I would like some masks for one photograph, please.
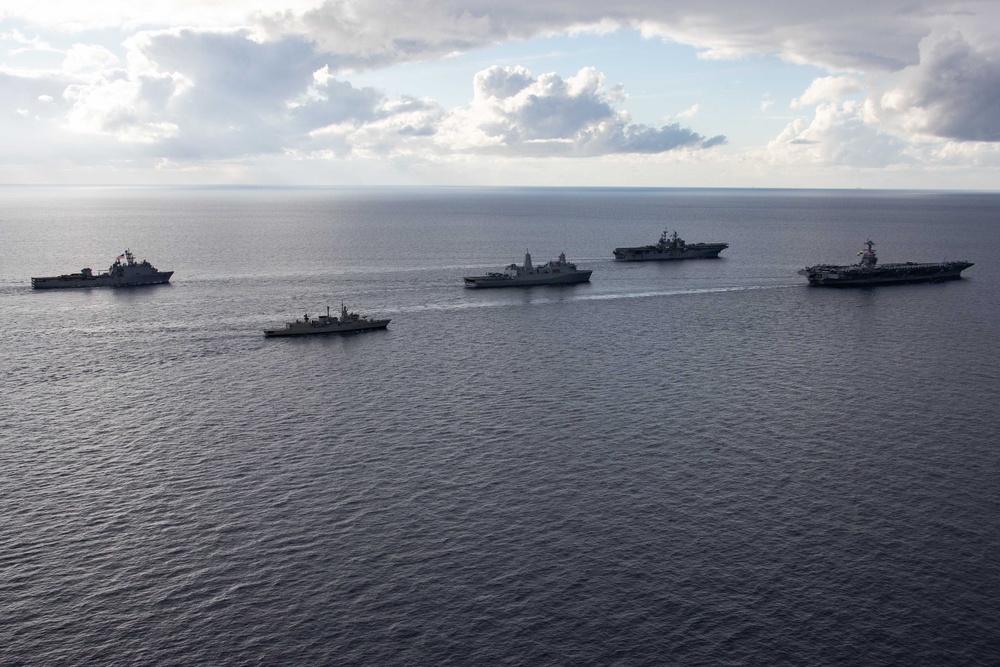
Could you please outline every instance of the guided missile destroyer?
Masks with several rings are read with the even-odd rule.
[[[718,258],[720,252],[728,247],[728,243],[702,243],[688,244],[678,236],[676,230],[670,236],[665,230],[656,244],[639,247],[624,247],[616,248],[613,253],[617,261],[645,261]]]
[[[67,274],[51,277],[31,277],[32,287],[37,289],[106,287],[121,287],[163,284],[168,283],[174,271],[159,271],[147,261],[137,261],[129,249],[119,256],[106,272],[94,275],[90,268],[83,268],[79,273]]]
[[[934,263],[894,263],[877,265],[878,260],[873,248],[874,243],[869,239],[865,244],[867,248],[859,252],[861,259],[858,264],[841,266],[837,265],[816,265],[802,269],[798,273],[807,277],[810,285],[821,286],[869,286],[873,285],[924,282],[932,282],[959,279],[963,270],[974,265],[966,261],[949,261]]]

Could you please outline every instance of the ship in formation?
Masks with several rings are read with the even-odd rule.
[[[959,279],[962,271],[974,265],[967,261],[948,261],[933,263],[917,263],[911,262],[878,264],[878,259],[874,250],[874,242],[868,240],[865,244],[866,248],[858,253],[861,257],[859,263],[850,265],[816,265],[802,269],[798,273],[807,277],[809,284],[817,286],[867,286],[887,284],[930,282]]]
[[[950,261],[931,263],[912,262],[879,264],[872,240],[867,240],[858,264],[846,265],[819,264],[802,269],[798,273],[807,277],[809,284],[819,286],[868,286],[886,284],[942,281],[961,278],[961,272],[975,264],[967,261]],[[88,267],[76,273],[50,277],[31,277],[32,287],[36,289],[138,286],[168,283],[174,271],[159,271],[146,260],[137,261],[130,250],[125,250],[106,271],[95,275]],[[589,281],[592,271],[578,268],[562,254],[556,259],[539,266],[533,265],[530,253],[526,252],[523,266],[511,264],[502,271],[463,277],[467,288],[491,288],[575,284]],[[351,312],[342,304],[340,316],[331,315],[329,306],[326,314],[311,318],[307,314],[301,319],[286,323],[283,328],[268,329],[263,332],[268,337],[337,333],[351,333],[386,328],[390,319],[374,319]],[[714,258],[729,245],[724,243],[686,244],[675,232],[669,237],[665,231],[656,245],[614,249],[614,257],[620,261],[634,261],[702,258]]]
[[[307,314],[301,319],[286,323],[282,328],[264,330],[265,337],[293,336],[323,334],[340,334],[353,333],[386,328],[391,319],[374,319],[351,312],[342,303],[340,317],[331,315],[329,305],[325,315],[311,317]]]
[[[638,247],[624,247],[616,248],[613,252],[616,261],[651,261],[718,258],[721,251],[729,247],[727,243],[697,243],[689,244],[679,237],[676,231],[668,236],[668,231],[664,231],[655,245],[649,245]]]
[[[493,288],[575,284],[589,281],[592,271],[578,269],[574,263],[567,261],[564,252],[558,258],[539,266],[533,266],[530,253],[526,252],[523,267],[512,263],[501,272],[490,272],[485,275],[464,277],[464,285],[468,288]]]
[[[31,277],[32,288],[39,289],[109,287],[126,287],[164,284],[168,283],[174,271],[159,271],[146,260],[137,261],[129,249],[118,256],[107,272],[94,274],[91,268],[83,268],[80,272],[49,277]]]

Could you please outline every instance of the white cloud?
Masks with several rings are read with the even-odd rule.
[[[261,26],[272,35],[306,34],[328,52],[356,57],[359,63],[369,65],[433,57],[507,41],[555,33],[608,32],[616,28],[637,28],[650,37],[661,37],[700,48],[705,58],[734,58],[754,54],[775,53],[792,62],[810,63],[833,69],[896,71],[917,61],[919,40],[930,32],[958,28],[968,32],[995,34],[1000,7],[990,0],[952,0],[923,5],[910,3],[849,0],[835,4],[813,0],[779,0],[763,5],[731,0],[705,0],[664,3],[658,0],[635,0],[609,5],[605,2],[564,0],[540,4],[523,0],[330,0],[307,12],[284,11],[261,15]]]
[[[5,32],[0,33],[0,41],[7,41],[24,46],[8,50],[11,55],[17,55],[21,53],[32,51],[43,52],[59,52],[53,46],[37,37],[29,38],[16,29]],[[0,15],[1,20],[3,15]]]
[[[313,72],[313,78],[317,86],[324,86],[328,85],[330,81],[334,79],[334,75],[330,73],[329,65],[324,65],[322,68]]]
[[[699,112],[700,108],[700,104],[696,103],[687,109],[678,113],[676,118],[685,119],[690,119],[694,117]]]
[[[798,108],[814,105],[826,101],[840,101],[846,96],[860,92],[864,89],[863,83],[858,77],[850,75],[830,76],[815,79],[804,93],[798,98],[791,101],[791,108]]]
[[[618,153],[656,153],[682,148],[704,148],[724,142],[724,137],[708,138],[674,124],[657,129],[631,123],[628,114],[615,108],[625,98],[621,87],[607,89],[604,76],[592,68],[585,68],[566,80],[553,72],[534,78],[527,69],[494,66],[475,75],[473,100],[468,108],[454,111],[442,123],[437,145],[446,145],[453,150],[500,152],[516,155],[571,155],[588,156]]]
[[[38,26],[52,27],[65,32],[120,28],[134,29],[140,26],[161,26],[180,25],[221,28],[247,25],[249,17],[257,12],[276,12],[276,4],[270,0],[227,0],[223,2],[205,2],[201,0],[161,0],[157,2],[136,2],[132,0],[90,0],[83,2],[76,0],[4,0],[0,13],[0,19],[21,19]],[[280,10],[301,13],[320,5],[322,0],[281,0]]]
[[[113,135],[124,142],[151,143],[179,135],[179,128],[175,123],[152,120],[143,112],[142,83],[123,79],[105,80],[91,85],[70,85],[63,96],[73,104],[66,117],[66,128],[77,132]]]
[[[594,0],[555,0],[545,3],[516,0],[315,0],[236,0],[224,3],[172,0],[146,5],[120,0],[5,0],[1,14],[6,26],[0,40],[19,67],[0,65],[0,100],[6,107],[0,141],[26,137],[59,143],[37,147],[24,140],[18,150],[56,153],[82,136],[93,142],[77,154],[96,160],[141,155],[183,164],[201,160],[232,160],[275,155],[384,156],[417,160],[457,155],[593,157],[685,152],[723,142],[675,124],[657,128],[636,124],[624,107],[624,89],[606,84],[599,61],[571,76],[549,73],[536,76],[519,67],[490,67],[475,75],[472,102],[450,111],[426,96],[419,80],[401,98],[388,101],[380,91],[351,85],[344,73],[437,58],[511,41],[556,34],[603,34],[623,27],[695,47],[707,59],[771,56],[827,69],[791,105],[803,114],[761,153],[772,163],[869,166],[968,160],[995,166],[991,143],[1000,143],[1000,4],[992,0],[845,0],[835,6],[818,0],[776,0],[761,6],[734,0],[628,0],[610,5]],[[693,119],[702,109],[697,103],[675,117]],[[107,29],[107,35],[73,33],[86,27]],[[775,103],[769,94],[759,101],[762,113]],[[64,53],[63,65],[43,52]],[[718,106],[697,95],[714,114]],[[755,116],[752,97],[746,115]]]
[[[118,57],[105,47],[98,45],[74,44],[67,53],[62,67],[66,72],[76,74],[103,70],[114,67],[119,63]]]
[[[893,135],[880,131],[865,121],[863,105],[851,101],[840,104],[826,103],[819,104],[812,120],[797,119],[789,124],[777,138],[768,144],[766,158],[773,163],[833,165],[872,168],[910,161],[906,143]]]
[[[907,134],[928,135],[959,141],[1000,142],[1000,46],[977,47],[956,32],[947,35],[927,38],[922,42],[920,62],[904,71],[894,85],[880,95],[872,94],[869,107],[872,117]]]
[[[589,67],[566,79],[552,72],[535,77],[525,68],[491,67],[474,75],[473,100],[467,108],[447,112],[435,101],[411,96],[389,101],[373,89],[360,89],[333,77],[327,57],[296,37],[259,41],[247,30],[207,31],[182,29],[144,32],[126,41],[127,68],[116,68],[118,59],[103,49],[73,48],[75,66],[64,68],[71,73],[86,69],[89,76],[66,86],[62,97],[69,105],[63,125],[70,131],[111,137],[128,144],[147,146],[146,154],[167,159],[216,159],[281,153],[377,156],[489,152],[493,154],[590,156],[617,153],[652,153],[709,147],[725,141],[723,136],[708,138],[676,124],[655,128],[632,124],[627,113],[616,108],[626,99],[620,86],[608,87],[602,74]]]

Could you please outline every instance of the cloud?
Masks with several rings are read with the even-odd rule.
[[[405,156],[431,156],[441,150],[433,145],[440,121],[445,117],[445,110],[434,101],[406,97],[399,100],[385,102],[366,119],[346,121],[328,125],[310,132],[311,141],[303,146],[311,157],[336,158],[354,155],[364,158],[387,158],[398,159]]]
[[[223,2],[205,2],[197,0],[163,0],[147,3],[130,0],[90,0],[86,3],[75,0],[4,0],[0,13],[0,19],[21,20],[37,26],[52,27],[62,32],[78,32],[109,29],[133,30],[140,26],[197,26],[214,29],[230,28],[247,25],[249,17],[258,12],[275,12],[274,0],[227,0]],[[281,0],[282,11],[301,13],[320,5],[320,0]]]
[[[961,141],[1000,142],[1000,46],[976,47],[960,34],[952,33],[945,36],[927,39],[922,43],[920,63],[904,71],[895,86],[879,95],[872,95],[869,107],[874,117],[908,134],[927,135]]]
[[[752,6],[738,0],[626,0],[611,4],[589,0],[530,2],[522,0],[298,0],[238,0],[222,3],[168,0],[148,6],[124,1],[6,0],[2,46],[23,65],[19,71],[0,65],[0,137],[28,155],[66,151],[77,160],[155,159],[182,165],[195,161],[255,159],[261,156],[355,156],[412,160],[479,156],[568,158],[667,154],[682,156],[726,142],[724,136],[706,136],[676,123],[655,127],[635,123],[625,108],[624,89],[608,85],[598,66],[535,76],[522,67],[489,67],[474,76],[470,103],[447,111],[416,82],[398,99],[350,83],[350,72],[438,58],[508,42],[556,34],[605,33],[619,29],[638,30],[648,38],[690,44],[704,59],[774,57],[827,70],[791,103],[801,114],[760,155],[794,164],[894,165],[920,159],[958,161],[973,154],[994,165],[996,159],[981,144],[1000,141],[1000,38],[1000,4],[992,0],[889,1],[847,0],[835,5],[817,0],[781,0]],[[701,108],[696,104],[675,117],[689,125]],[[765,112],[774,102],[764,94],[759,109]],[[87,26],[104,32],[73,33]]]
[[[3,6],[7,18],[60,29],[111,28],[131,30],[138,26],[199,26],[205,29],[250,28],[276,41],[293,35],[316,44],[319,50],[353,67],[378,67],[400,62],[431,59],[506,42],[553,34],[606,33],[616,29],[639,29],[647,36],[695,46],[705,58],[734,58],[773,53],[790,62],[814,64],[834,71],[899,71],[918,62],[920,41],[927,35],[958,31],[982,45],[995,41],[1000,20],[1000,6],[992,0],[889,1],[847,0],[834,4],[819,0],[775,0],[764,5],[736,0],[691,0],[666,3],[659,0],[626,0],[611,4],[589,0],[554,0],[544,3],[525,0],[280,0],[237,0],[209,3],[186,0],[164,0],[151,5],[122,0],[95,0],[85,3],[68,0],[7,0]]]
[[[12,42],[23,46],[8,50],[11,55],[16,55],[27,52],[59,52],[53,46],[37,37],[29,38],[16,29],[5,32],[0,33],[0,41]]]
[[[861,92],[864,88],[863,82],[856,76],[847,75],[843,76],[830,76],[815,79],[804,93],[798,98],[791,101],[791,108],[797,108],[814,105],[824,101],[838,101],[851,94]]]
[[[632,123],[627,113],[617,108],[626,99],[621,86],[607,87],[604,75],[589,67],[566,79],[552,72],[535,77],[523,67],[490,67],[473,76],[473,99],[468,107],[447,112],[434,100],[409,96],[390,101],[372,88],[358,88],[334,77],[325,55],[297,37],[262,41],[250,30],[204,31],[180,29],[143,32],[126,41],[127,68],[115,67],[118,59],[100,49],[75,48],[75,72],[104,64],[104,70],[66,85],[61,97],[68,104],[63,125],[73,132],[104,136],[131,146],[124,154],[181,160],[223,159],[289,153],[300,155],[388,157],[474,153],[515,156],[590,156],[631,153],[643,154],[710,147],[726,141],[723,136],[709,138],[676,124],[655,128]]]
[[[359,90],[330,76],[322,58],[310,44],[294,38],[261,42],[249,30],[205,31],[182,29],[140,33],[127,41],[128,69],[105,69],[100,77],[67,86],[63,96],[72,105],[66,116],[67,126],[75,131],[107,135],[122,142],[148,144],[150,154],[173,159],[213,159],[280,153],[306,138],[311,129],[347,119],[372,117],[383,96],[370,89]]]
[[[990,117],[1000,117],[990,105],[998,66],[994,51],[1000,24],[1000,4],[985,0],[944,0],[930,4],[846,0],[838,5],[808,0],[776,0],[765,7],[729,0],[665,3],[654,0],[630,0],[612,5],[590,1],[535,3],[513,0],[329,0],[306,12],[260,15],[262,33],[274,37],[296,34],[314,40],[320,50],[333,56],[340,67],[375,68],[398,62],[430,59],[508,41],[555,33],[606,32],[616,29],[638,29],[647,37],[693,45],[705,59],[731,59],[773,54],[789,62],[824,67],[832,75],[819,78],[791,104],[794,109],[871,93],[871,81],[882,81],[884,119],[894,118],[898,134],[922,133],[956,140],[997,141]],[[975,83],[967,82],[958,72],[971,72]],[[961,41],[941,39],[950,34],[962,35]],[[518,85],[514,79],[505,79],[505,85]]]
[[[700,104],[696,103],[687,109],[678,113],[676,117],[683,119],[689,119],[694,117],[699,112],[700,108]]]
[[[117,66],[119,62],[118,57],[105,47],[99,45],[75,44],[69,50],[63,63],[63,69],[68,72],[79,73],[103,70]]]
[[[619,153],[656,153],[682,148],[705,148],[724,142],[726,138],[719,136],[710,139],[674,124],[657,129],[631,123],[628,114],[617,110],[616,106],[624,99],[624,92],[619,86],[607,90],[604,76],[592,68],[581,69],[576,75],[565,79],[552,72],[534,78],[524,67],[504,67],[494,66],[476,74],[473,82],[474,96],[469,107],[452,113],[442,122],[441,141],[457,150],[528,155],[568,155],[589,156]]]
[[[868,168],[882,167],[913,161],[907,153],[907,143],[893,135],[879,130],[866,121],[863,105],[857,102],[851,101],[842,103],[822,103],[817,106],[815,115],[811,121],[799,118],[788,124],[779,136],[768,144],[765,157],[772,163],[803,164]]]
[[[305,12],[283,11],[258,15],[260,28],[274,37],[297,33],[315,41],[323,51],[340,56],[356,66],[382,66],[396,62],[436,58],[452,52],[466,51],[512,40],[523,40],[547,34],[592,32],[602,34],[620,28],[641,30],[646,37],[667,39],[697,47],[705,58],[737,58],[757,54],[776,54],[791,62],[808,63],[835,70],[897,71],[917,62],[919,39],[933,31],[958,26],[964,30],[983,31],[990,21],[1000,19],[1000,8],[985,0],[951,1],[927,5],[849,0],[836,4],[814,0],[777,0],[764,6],[731,0],[706,0],[664,3],[659,0],[629,0],[611,5],[603,2],[558,0],[545,3],[510,0],[329,0]]]

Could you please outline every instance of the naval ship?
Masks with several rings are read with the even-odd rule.
[[[878,265],[873,241],[869,240],[865,244],[867,248],[857,253],[862,257],[858,264],[841,266],[835,265],[816,265],[802,269],[798,273],[807,277],[810,285],[821,286],[868,286],[872,285],[943,281],[961,278],[961,272],[975,264],[965,261],[950,261],[935,263],[894,263]]]
[[[665,230],[656,244],[639,247],[626,247],[616,248],[613,253],[617,261],[645,261],[713,258],[718,258],[720,252],[728,247],[728,243],[702,243],[688,244],[678,236],[676,230],[670,236]]]
[[[466,288],[491,288],[545,285],[561,285],[589,282],[592,270],[578,270],[575,264],[567,261],[563,252],[557,259],[536,267],[532,263],[530,253],[526,252],[523,267],[512,263],[502,272],[492,272],[482,276],[464,276],[464,283]]]
[[[146,260],[138,262],[130,251],[126,250],[123,254],[118,256],[107,272],[94,275],[90,268],[83,268],[79,273],[67,274],[51,277],[31,277],[32,287],[36,289],[107,287],[119,287],[164,284],[168,283],[174,271],[159,271]]]
[[[288,322],[283,328],[264,330],[265,337],[289,336],[338,333],[351,333],[379,329],[386,329],[391,319],[373,319],[349,312],[342,302],[340,317],[331,316],[329,305],[326,314],[311,318],[307,313],[303,319],[298,319],[293,322]]]

